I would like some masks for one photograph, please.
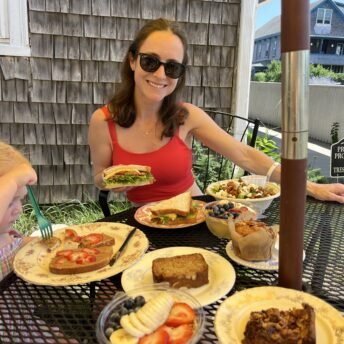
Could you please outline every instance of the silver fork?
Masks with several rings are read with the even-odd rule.
[[[34,210],[36,218],[37,218],[38,225],[43,239],[46,240],[52,237],[53,234],[51,222],[46,219],[42,213],[40,209],[37,201],[34,195],[32,188],[28,184],[27,189],[29,198]]]

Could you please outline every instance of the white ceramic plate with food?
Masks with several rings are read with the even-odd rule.
[[[145,254],[139,262],[123,272],[121,281],[123,289],[126,291],[137,288],[144,285],[149,285],[153,284],[152,267],[152,261],[157,258],[174,256],[195,253],[201,253],[206,261],[209,268],[208,273],[209,283],[197,288],[180,288],[186,291],[198,300],[199,303],[203,306],[210,304],[217,301],[231,290],[235,282],[236,277],[234,268],[226,259],[219,255],[210,251],[204,249],[193,247],[170,247],[168,248],[159,249]]]
[[[279,259],[279,237],[277,236],[276,242],[274,247],[272,250],[272,255],[271,259],[264,261],[248,261],[241,258],[234,252],[232,241],[229,241],[227,245],[226,246],[226,252],[229,257],[234,261],[239,264],[245,266],[249,268],[260,270],[277,271],[278,269],[279,263],[278,265]],[[303,251],[303,261],[305,258],[305,251]]]
[[[53,232],[54,232],[59,229],[62,229],[68,227],[68,225],[64,224],[52,224],[52,228]],[[32,237],[41,237],[41,231],[38,229],[36,230],[32,233],[29,235]]]
[[[59,249],[64,249],[63,245],[65,229],[62,228],[54,231],[54,236],[60,238],[62,242],[61,246],[50,252],[42,242],[41,237],[34,237],[33,240],[21,248],[16,255],[13,264],[15,273],[21,278],[30,283],[41,285],[57,286],[61,286],[81,284],[104,279],[121,272],[135,263],[146,252],[149,243],[147,238],[143,232],[137,229],[133,237],[129,242],[123,253],[113,266],[108,265],[104,267],[94,271],[75,274],[54,274],[49,271],[49,263]],[[93,233],[102,233],[114,237],[115,241],[113,248],[115,254],[133,227],[119,223],[110,223],[100,222],[98,223],[93,223],[69,226],[67,227],[76,231],[77,234],[81,236]]]
[[[314,308],[316,316],[316,343],[323,343],[340,344],[344,343],[344,319],[340,313],[333,307],[324,301],[312,295],[296,290],[278,287],[258,287],[244,290],[236,293],[224,301],[218,308],[215,318],[215,332],[221,344],[241,344],[244,337],[244,331],[252,311],[259,311],[273,307],[282,310],[289,310],[293,308],[302,308],[302,303],[307,303]]]
[[[237,202],[248,205],[256,211],[258,215],[263,213],[271,204],[272,200],[280,196],[280,187],[277,183],[268,182],[263,188],[267,190],[274,194],[268,196],[256,198],[252,198],[249,189],[245,188],[244,191],[241,191],[240,197],[236,197],[229,193],[230,188],[227,188],[226,185],[230,182],[236,183],[232,185],[244,185],[236,179],[230,179],[212,183],[208,185],[206,189],[206,193],[212,196],[216,199],[221,200],[228,200],[233,202]],[[254,189],[258,189],[259,186],[255,186]]]
[[[205,221],[205,216],[202,210],[203,206],[207,203],[199,200],[192,200],[194,208],[196,206],[197,212],[195,222],[189,223],[189,222],[174,224],[162,224],[156,223],[151,221],[151,214],[150,207],[156,203],[147,204],[137,209],[134,216],[135,220],[141,224],[149,227],[156,228],[175,229],[188,227],[196,225]]]

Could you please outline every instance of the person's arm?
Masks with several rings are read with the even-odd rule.
[[[266,175],[274,163],[272,159],[263,153],[237,140],[220,128],[204,111],[193,105],[187,104],[190,115],[187,122],[190,132],[198,139],[213,150],[221,154],[243,169],[255,174]],[[339,183],[333,184],[319,184],[307,181],[307,194],[320,200],[335,201],[340,203],[344,203],[344,184]],[[272,171],[270,179],[275,182],[280,183],[281,177],[281,166],[276,166]]]
[[[5,174],[0,177],[0,218],[2,218],[7,210],[9,205],[12,201],[19,188],[26,185],[30,185],[36,183],[37,179],[36,173],[32,167],[28,164],[23,163],[13,168]]]
[[[204,111],[197,107],[190,104],[188,104],[189,116],[186,124],[192,135],[193,135],[205,145],[232,161],[233,163],[250,172],[261,175],[266,175],[271,166],[274,162],[270,157],[244,143],[240,142],[217,125]],[[273,172],[270,179],[279,183],[280,179],[279,166]]]

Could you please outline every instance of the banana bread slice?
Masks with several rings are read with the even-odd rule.
[[[301,309],[295,308],[285,311],[279,310],[276,308],[272,308],[265,310],[253,312],[251,314],[244,333],[245,336],[242,342],[244,344],[316,344],[315,321],[315,313],[313,307],[303,302]]]
[[[198,253],[191,254],[153,259],[152,268],[153,279],[155,283],[168,282],[172,288],[179,288],[183,287],[192,288],[203,286],[209,282],[208,277],[208,266],[202,254]]]

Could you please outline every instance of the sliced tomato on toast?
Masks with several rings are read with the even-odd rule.
[[[78,236],[77,232],[74,230],[70,228],[66,228],[68,229],[65,229],[65,238],[66,240],[70,240],[76,242],[80,242],[81,238],[82,237]]]
[[[96,255],[100,253],[100,251],[98,249],[94,248],[82,248],[81,250],[86,253],[90,255]]]
[[[66,257],[66,258],[70,257],[73,252],[72,250],[68,249],[60,251],[59,250],[56,254],[56,256],[61,257]]]
[[[192,324],[194,321],[196,317],[195,311],[187,304],[185,303],[175,303],[172,307],[172,308],[168,317],[165,323],[165,325],[173,327],[176,327],[180,325],[187,324]]]
[[[99,233],[92,233],[82,237],[81,244],[84,246],[94,246],[98,244],[103,241],[104,237],[103,234]]]

